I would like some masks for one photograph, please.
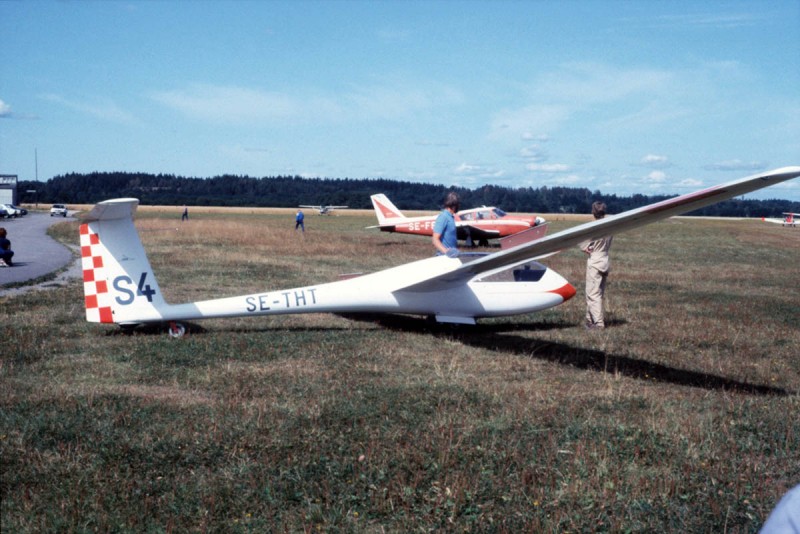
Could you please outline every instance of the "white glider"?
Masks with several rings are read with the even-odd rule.
[[[374,273],[334,282],[181,304],[168,304],[164,299],[133,223],[133,215],[138,204],[138,199],[116,199],[98,203],[85,218],[80,231],[86,314],[89,322],[112,323],[127,327],[143,324],[169,322],[171,335],[180,336],[186,329],[178,322],[212,318],[303,313],[400,313],[433,316],[440,322],[472,324],[479,318],[535,312],[559,305],[575,295],[575,288],[558,273],[535,261],[586,240],[626,231],[800,176],[800,165],[770,171],[674,198],[584,224],[496,253],[465,253],[456,258],[435,256]]]

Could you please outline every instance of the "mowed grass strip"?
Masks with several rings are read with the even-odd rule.
[[[118,328],[84,322],[81,284],[2,299],[3,335],[0,339],[0,495],[3,531],[143,531],[372,532],[757,531],[780,496],[800,480],[800,380],[797,266],[800,259],[800,232],[755,222],[673,219],[615,237],[608,295],[608,330],[589,333],[582,328],[584,256],[573,249],[546,260],[580,290],[573,301],[539,314],[487,320],[472,328],[435,327],[416,317],[347,318],[319,314],[197,322],[185,338],[175,341],[153,327],[126,336]],[[179,222],[180,212],[144,210],[136,223],[166,299],[179,302],[279,289],[334,280],[342,273],[372,271],[431,255],[430,239],[365,230],[375,219],[367,213],[306,217],[306,235],[294,231],[293,212],[192,212],[189,223]],[[63,223],[53,233],[76,244],[77,223]],[[551,232],[575,223],[555,220]]]

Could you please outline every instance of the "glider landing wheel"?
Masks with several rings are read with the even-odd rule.
[[[169,324],[168,332],[171,338],[182,338],[186,331],[186,327],[181,323],[179,323],[172,321]]]
[[[120,325],[123,334],[128,335],[132,335],[137,325],[126,324],[124,325]]]

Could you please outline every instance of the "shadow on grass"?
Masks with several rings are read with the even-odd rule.
[[[612,374],[619,374],[636,379],[656,381],[711,390],[724,390],[751,394],[787,396],[793,393],[781,388],[747,383],[712,374],[676,368],[602,351],[514,335],[514,331],[540,331],[560,329],[577,328],[572,322],[507,322],[494,324],[458,325],[438,323],[431,319],[395,314],[336,314],[350,320],[375,324],[384,328],[451,338],[473,347],[567,365],[577,368]],[[168,326],[164,323],[111,330],[107,335],[166,335]],[[186,328],[186,335],[203,334],[207,330],[194,323],[183,323]],[[289,327],[287,331],[342,330],[347,328],[327,327]],[[274,328],[265,327],[260,329],[230,329],[230,333],[245,332],[274,331]],[[618,326],[625,324],[625,320],[614,320],[608,326]]]
[[[423,318],[419,316],[393,314],[345,313],[335,315],[354,321],[365,322],[378,325],[384,328],[420,333],[449,334],[460,332],[472,332],[482,335],[489,333],[495,333],[524,330],[538,330],[536,331],[570,328],[575,327],[573,323],[547,321],[539,322],[523,321],[525,322],[481,323],[474,325],[463,325],[437,322],[432,318]]]
[[[159,336],[164,336],[168,335],[169,323],[151,323],[149,324],[126,326],[120,326],[119,328],[108,330],[106,333],[107,336],[123,336],[136,335]],[[194,323],[184,322],[179,322],[184,325],[186,329],[184,335],[199,334],[207,333],[207,330],[201,326]]]
[[[153,323],[144,325],[124,326],[108,330],[105,335],[108,336],[128,336],[133,335],[156,336],[168,336],[169,323]],[[239,333],[272,333],[277,331],[294,332],[317,331],[347,331],[352,329],[344,327],[315,327],[299,326],[285,327],[265,326],[256,328],[248,327],[229,328],[217,331],[230,333],[234,334]],[[205,334],[209,332],[207,329],[195,323],[179,321],[186,328],[184,336]]]
[[[346,316],[351,319],[375,322],[387,328],[415,331],[452,338],[469,346],[521,356],[526,356],[534,359],[568,365],[576,368],[621,375],[642,380],[650,380],[711,390],[725,390],[751,394],[788,396],[792,393],[782,388],[747,383],[712,374],[670,367],[621,355],[609,354],[602,351],[513,335],[514,330],[537,331],[570,328],[577,328],[574,324],[562,322],[534,322],[472,325],[464,326],[442,325],[432,321],[408,316],[388,315],[379,317]],[[609,326],[617,326],[624,324],[624,320],[613,321]]]
[[[788,396],[790,393],[781,388],[747,383],[712,374],[676,368],[592,349],[576,347],[561,343],[545,342],[512,335],[489,336],[467,333],[462,333],[455,337],[467,345],[524,356],[546,361],[570,365],[577,368],[621,375],[642,380],[650,380],[706,389],[732,391],[751,394]]]

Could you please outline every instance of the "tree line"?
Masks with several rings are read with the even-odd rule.
[[[618,213],[669,198],[662,196],[604,194],[587,188],[563,187],[513,188],[486,184],[474,189],[383,179],[355,179],[307,178],[296,176],[251,177],[247,176],[224,175],[207,178],[184,177],[166,174],[115,172],[93,172],[58,175],[44,182],[20,181],[18,185],[21,202],[91,204],[110,198],[137,197],[143,205],[172,205],[262,207],[296,207],[301,204],[320,205],[344,205],[358,209],[372,209],[370,195],[383,192],[402,210],[439,210],[447,192],[456,191],[460,196],[462,209],[483,206],[495,206],[510,212],[547,213],[591,213],[591,203],[597,200],[605,201],[610,213]],[[800,203],[778,199],[764,200],[731,199],[693,212],[690,215],[743,217],[780,216],[782,212],[800,212]],[[27,190],[37,190],[35,196]]]

